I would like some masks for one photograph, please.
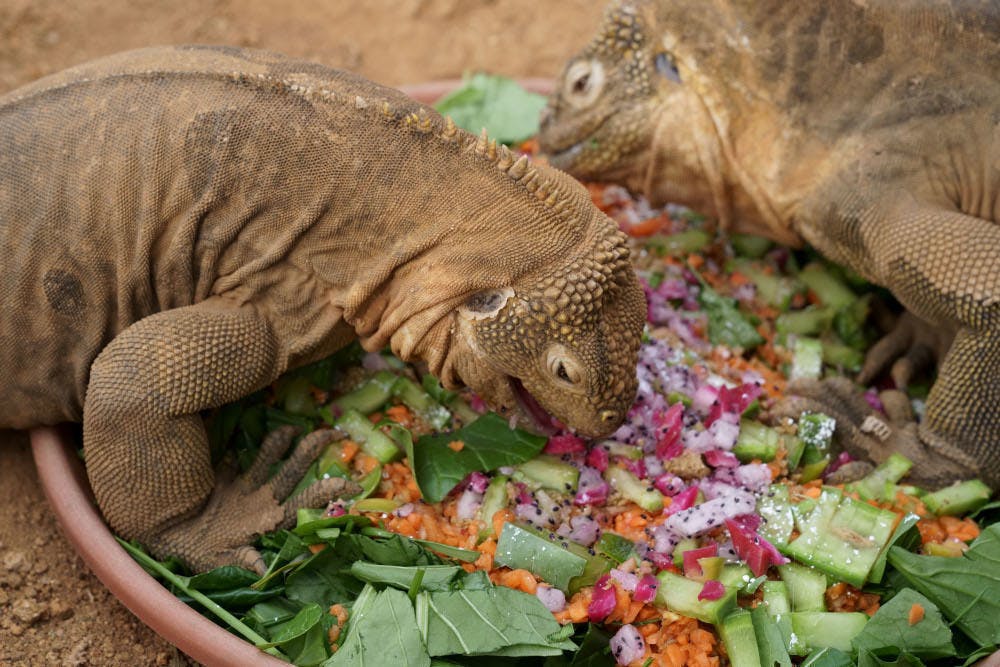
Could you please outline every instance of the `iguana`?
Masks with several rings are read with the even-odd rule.
[[[978,474],[995,488],[1000,486],[1000,166],[1000,6],[990,2],[863,0],[637,0],[612,4],[594,40],[568,64],[544,113],[539,143],[552,164],[582,178],[620,182],[655,201],[684,203],[715,217],[723,229],[763,235],[787,244],[809,243],[832,260],[889,289],[908,311],[898,327],[870,351],[860,378],[865,383],[895,360],[895,378],[905,383],[917,362],[938,342],[947,350],[926,403],[926,418],[917,426],[904,397],[887,394],[889,422],[872,412],[850,380],[793,384],[795,395],[777,411],[823,410],[838,418],[837,435],[850,453],[882,460],[893,450],[914,458],[916,478],[935,485]]]
[[[635,369],[646,307],[623,236],[572,178],[462,129],[404,95],[351,74],[265,52],[229,48],[179,47],[140,50],[108,57],[58,73],[0,97],[0,395],[0,428],[81,421],[87,472],[101,511],[120,536],[144,542],[157,556],[178,555],[197,571],[232,562],[260,568],[259,555],[248,545],[254,534],[291,520],[297,507],[351,491],[341,480],[326,480],[284,503],[284,497],[332,433],[308,436],[280,473],[266,483],[267,471],[293,440],[287,429],[269,436],[259,459],[240,480],[214,474],[201,412],[258,390],[289,369],[317,360],[358,338],[369,351],[389,346],[402,359],[422,362],[449,387],[470,386],[501,414],[539,408],[588,437],[609,434],[622,422],[636,391]]]

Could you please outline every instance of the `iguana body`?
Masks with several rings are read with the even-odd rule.
[[[330,482],[283,507],[280,502],[295,483],[281,478],[258,490],[268,466],[292,440],[288,431],[272,437],[262,462],[240,483],[216,482],[199,412],[249,394],[290,368],[321,358],[357,338],[371,351],[389,345],[403,359],[422,361],[449,386],[470,385],[498,411],[518,410],[515,394],[522,385],[548,412],[587,435],[614,431],[630,405],[636,386],[634,372],[645,306],[621,235],[571,179],[459,130],[426,107],[356,76],[262,52],[194,47],[151,49],[117,55],[54,75],[0,98],[0,292],[4,305],[0,317],[0,428],[82,420],[88,473],[100,507],[114,530],[147,543],[159,554],[178,553],[199,569],[256,555],[241,548],[255,532],[275,527],[299,505],[345,490]],[[291,467],[302,469],[323,443],[314,438]]]
[[[880,459],[896,448],[916,459],[918,477],[938,484],[977,474],[1000,486],[1000,162],[1000,9],[992,2],[818,0],[814,2],[641,0],[613,5],[603,28],[588,48],[570,63],[544,119],[540,142],[554,164],[584,178],[620,181],[658,201],[686,203],[717,217],[725,228],[766,235],[789,244],[808,242],[833,260],[890,289],[907,309],[947,338],[954,335],[927,402],[927,415],[917,429],[903,401],[891,400],[894,429],[879,427],[857,393],[839,382],[801,387],[795,408],[825,409],[839,417],[838,429],[848,447]],[[862,377],[869,379],[886,362],[903,355],[899,375],[930,346],[934,336],[917,337],[904,327],[873,349]]]

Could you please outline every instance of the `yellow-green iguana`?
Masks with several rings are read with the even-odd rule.
[[[549,413],[586,436],[614,432],[632,403],[645,302],[631,266],[624,237],[572,178],[460,130],[429,108],[356,76],[272,54],[234,49],[191,47],[141,50],[105,58],[46,78],[0,98],[0,429],[82,420],[88,474],[104,517],[123,537],[144,541],[156,555],[176,554],[197,570],[233,562],[260,568],[259,555],[248,545],[254,535],[294,518],[295,508],[352,491],[340,480],[325,480],[285,503],[285,497],[332,432],[308,437],[279,474],[265,483],[268,468],[291,443],[287,430],[268,437],[260,458],[242,479],[214,475],[200,411],[237,399],[273,381],[281,372],[328,355],[358,337],[369,351],[389,346],[403,359],[421,361],[449,387],[470,385],[495,409],[509,414],[532,397]]]
[[[994,488],[1000,486],[1000,104],[1000,6],[992,2],[866,0],[637,0],[613,5],[595,39],[568,65],[543,117],[541,145],[553,164],[582,178],[620,182],[658,202],[675,200],[717,217],[724,229],[759,234],[793,245],[806,241],[831,259],[890,289],[908,311],[894,330],[871,350],[860,378],[865,383],[891,363],[898,384],[905,384],[917,362],[936,346],[946,350],[921,423],[917,426],[901,393],[885,394],[888,422],[873,413],[852,383],[843,379],[792,385],[797,397],[786,402],[778,411],[822,410],[836,416],[838,437],[850,453],[880,461],[896,450],[914,459],[916,478],[936,485],[979,474]]]

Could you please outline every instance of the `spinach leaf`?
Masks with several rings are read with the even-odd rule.
[[[894,659],[890,660],[884,659],[868,651],[863,651],[858,654],[857,667],[925,667],[925,663],[920,659],[908,653],[898,654],[894,654]]]
[[[369,604],[364,599],[352,609],[348,635],[340,648],[324,665],[328,667],[348,666],[355,667],[391,665],[403,665],[417,667],[430,667],[431,661],[422,639],[411,602],[406,594],[393,588],[388,588],[374,596]]]
[[[855,667],[855,663],[849,654],[835,648],[823,648],[812,652],[809,656],[801,665],[801,667]]]
[[[936,604],[948,619],[980,646],[990,646],[1000,643],[1000,585],[1000,524],[995,524],[985,529],[963,556],[957,558],[920,556],[894,546],[890,551],[888,561],[906,581],[908,585]]]
[[[522,141],[537,133],[539,125],[539,115],[546,102],[545,97],[527,91],[514,81],[503,77],[478,73],[464,79],[462,86],[437,102],[435,107],[440,113],[450,115],[458,126],[477,134],[484,128],[498,141],[509,144]]]
[[[860,653],[866,651],[878,656],[908,653],[923,659],[931,659],[956,656],[956,652],[952,642],[952,632],[942,618],[939,610],[930,600],[912,589],[904,589],[888,602],[882,605],[860,633],[852,640],[852,647]],[[924,611],[923,619],[911,626],[908,619],[911,607],[915,604],[922,606]]]
[[[561,635],[561,628],[537,597],[498,585],[492,589],[445,592],[421,592],[416,599],[417,620],[426,641],[429,653],[433,656],[457,654],[485,654],[515,656],[535,656],[556,655],[565,650],[574,650],[576,646]]]
[[[326,608],[335,603],[348,603],[354,600],[364,588],[364,584],[350,574],[351,563],[355,560],[337,548],[327,547],[312,557],[286,578],[286,594],[288,598],[305,603],[316,603]],[[338,541],[338,546],[343,536]]]
[[[454,565],[412,566],[408,567],[383,565],[359,561],[351,565],[351,574],[357,578],[368,583],[387,584],[403,590],[409,590],[418,572],[423,572],[420,584],[421,590],[433,591],[438,590],[451,590],[452,582],[458,574],[464,572],[461,566]]]
[[[438,565],[443,563],[442,559],[413,539],[397,534],[388,534],[392,536],[378,539],[357,534],[343,535],[337,541],[337,550],[347,554],[346,549],[352,549],[360,556],[351,560],[364,559],[378,564],[403,566],[422,565]]]
[[[463,429],[447,434],[422,437],[414,444],[407,439],[404,443],[416,481],[425,500],[429,502],[439,502],[461,481],[471,472],[492,470],[499,467],[516,465],[535,457],[545,445],[546,438],[518,430],[511,430],[504,419],[493,413],[487,413]],[[456,440],[465,443],[460,451],[454,451],[448,445]]]
[[[734,299],[721,296],[714,290],[706,285],[702,284],[698,299],[708,318],[708,335],[711,343],[746,349],[750,349],[764,342],[762,337],[748,319],[738,310]]]
[[[615,660],[611,657],[610,643],[611,635],[595,624],[588,623],[582,636],[576,638],[580,643],[579,648],[570,656],[563,655],[550,657],[544,662],[544,667],[613,667]]]
[[[774,667],[778,665],[782,667],[793,667],[791,662],[782,633],[773,617],[768,612],[765,606],[761,605],[751,610],[751,619],[757,643],[761,666]]]
[[[272,646],[282,645],[305,634],[315,625],[319,623],[324,610],[317,604],[313,603],[304,607],[292,618],[272,628],[270,636]]]

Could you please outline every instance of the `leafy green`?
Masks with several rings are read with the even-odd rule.
[[[536,456],[544,446],[546,439],[520,430],[511,430],[504,419],[493,413],[488,413],[464,428],[448,434],[422,437],[414,444],[407,437],[404,442],[417,484],[426,502],[439,502],[461,481],[471,472],[492,470],[499,467],[516,465]],[[448,444],[459,440],[465,444],[460,451],[453,451]]]
[[[855,663],[851,658],[850,654],[835,648],[824,648],[811,652],[807,659],[801,665],[801,667],[854,667]]]
[[[781,667],[793,667],[780,629],[765,607],[761,605],[751,610],[751,619],[757,644],[761,665],[768,667],[773,667],[777,665]]]
[[[921,658],[931,659],[955,656],[956,652],[952,642],[952,632],[942,618],[939,610],[930,600],[912,589],[904,589],[889,601],[881,606],[862,631],[852,641],[852,648],[860,653],[866,651],[878,656],[893,655],[908,653]],[[908,617],[913,604],[921,605],[924,611],[923,619],[911,626]]]
[[[465,571],[459,566],[446,565],[424,566],[391,566],[359,561],[351,565],[351,574],[362,581],[378,584],[387,584],[405,590],[409,590],[418,573],[423,573],[419,588],[426,591],[449,590],[455,577]]]
[[[857,661],[857,667],[924,667],[924,662],[917,657],[909,653],[895,654],[892,660],[888,660],[876,655],[869,651],[863,651],[859,653]]]
[[[363,584],[350,574],[350,567],[354,559],[347,557],[336,548],[327,548],[317,553],[286,578],[286,594],[288,598],[305,603],[315,603],[329,607],[331,604],[349,602],[355,599],[363,588]]]
[[[714,290],[703,283],[698,299],[708,318],[708,335],[711,343],[746,349],[752,348],[762,344],[764,340],[751,323],[738,309],[734,299],[721,296]]]
[[[425,638],[430,656],[442,656],[456,654],[533,655],[537,656],[556,655],[563,650],[574,650],[577,646],[565,638],[561,627],[537,597],[498,585],[490,589],[447,592],[423,592],[418,595],[416,609],[418,623]]]
[[[406,594],[393,588],[387,588],[374,596],[368,604],[356,604],[352,611],[347,637],[341,647],[324,665],[331,667],[344,666],[358,667],[392,665],[403,665],[417,667],[429,667],[431,662],[420,633],[411,601]]]
[[[925,596],[937,606],[949,620],[980,646],[990,646],[1000,643],[1000,585],[1000,524],[995,524],[985,529],[963,556],[955,558],[945,557],[919,556],[898,547],[891,548],[887,560],[906,581],[908,585]]]
[[[595,624],[589,622],[583,635],[573,638],[580,642],[578,650],[567,658],[562,655],[548,658],[545,663],[545,667],[612,667],[615,663],[610,651],[610,643],[611,635]]]
[[[546,102],[545,97],[528,91],[512,80],[504,77],[478,73],[464,78],[462,86],[437,102],[435,107],[439,112],[450,116],[458,126],[478,134],[484,127],[491,137],[501,142],[509,144],[522,141],[537,133],[539,125],[539,115]]]

